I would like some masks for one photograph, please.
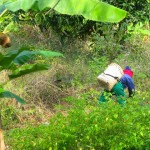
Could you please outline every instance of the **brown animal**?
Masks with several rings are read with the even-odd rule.
[[[0,44],[3,48],[7,48],[11,46],[11,40],[10,40],[9,36],[8,36],[4,33],[0,33]]]
[[[4,141],[3,132],[0,128],[0,150],[5,150],[5,146]]]

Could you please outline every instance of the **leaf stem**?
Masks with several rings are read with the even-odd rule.
[[[61,0],[58,0],[54,6],[44,14],[46,15],[52,11],[58,4],[60,1]]]
[[[7,9],[5,9],[0,15],[1,18],[7,11]]]

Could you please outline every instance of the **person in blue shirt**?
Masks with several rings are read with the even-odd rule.
[[[129,68],[131,67],[127,66],[126,67],[124,71],[124,74],[120,80],[120,81],[122,84],[124,89],[127,88],[128,88],[129,96],[130,97],[132,97],[133,96],[135,91],[135,87],[134,82],[132,78],[133,75],[133,71]]]
[[[135,91],[135,87],[134,82],[132,78],[133,74],[133,72],[128,65],[127,67],[126,65],[125,70],[123,70],[124,74],[121,78],[119,82],[116,84],[114,86],[111,91],[104,90],[102,94],[99,99],[99,102],[107,102],[107,99],[113,95],[116,95],[117,99],[117,101],[119,104],[123,104],[126,103],[126,96],[124,90],[126,88],[128,88],[129,96],[130,97],[132,97],[133,96]]]

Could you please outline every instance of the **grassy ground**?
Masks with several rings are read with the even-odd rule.
[[[58,104],[65,105],[67,106],[67,103],[63,101],[63,98],[70,96],[80,97],[81,94],[88,93],[89,97],[94,100],[98,99],[99,95],[102,90],[99,86],[96,77],[102,72],[109,62],[106,57],[98,57],[94,59],[90,58],[91,51],[88,38],[84,40],[78,39],[70,41],[71,40],[67,40],[62,44],[60,41],[59,36],[52,32],[47,35],[43,35],[37,28],[32,28],[29,26],[25,26],[19,33],[11,35],[13,43],[12,47],[8,49],[11,50],[19,48],[20,46],[27,45],[40,49],[47,49],[54,50],[62,52],[65,56],[65,58],[58,58],[51,61],[52,67],[47,71],[37,73],[20,78],[7,84],[6,88],[22,97],[26,100],[26,104],[22,106],[16,103],[15,100],[4,100],[0,102],[3,108],[3,121],[4,129],[8,130],[13,128],[20,127],[24,127],[30,125],[28,124],[36,125],[48,122],[49,120],[56,112],[55,106]],[[114,61],[118,63],[123,68],[127,65],[131,66],[134,72],[134,79],[137,93],[141,93],[141,101],[145,101],[146,103],[150,103],[150,87],[149,77],[150,67],[150,52],[149,47],[150,45],[149,40],[145,41],[142,41],[141,37],[136,37],[130,42],[126,42],[126,52],[119,55]],[[6,78],[6,72],[3,72],[1,76],[1,80]],[[45,60],[45,61],[49,63],[49,60]]]

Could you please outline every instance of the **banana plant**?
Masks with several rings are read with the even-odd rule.
[[[3,10],[4,8],[9,10],[15,12],[19,10],[29,11],[30,10],[41,11],[50,9],[50,11],[53,10],[57,11],[58,13],[70,15],[80,15],[84,17],[88,20],[91,20],[105,22],[119,22],[126,17],[127,13],[126,11],[116,7],[108,4],[99,0],[1,0],[0,6],[0,10]]]
[[[30,73],[49,69],[50,66],[48,64],[32,63],[27,63],[31,60],[33,60],[33,58],[39,55],[45,57],[62,57],[64,56],[60,53],[52,51],[38,50],[40,51],[33,51],[27,48],[21,48],[18,50],[12,50],[8,52],[5,54],[0,53],[0,71],[6,70],[9,71],[8,78],[9,76],[9,81],[13,79],[15,79],[21,76],[23,76]],[[15,98],[19,103],[24,104],[25,102],[23,99],[11,92],[4,89],[4,86],[7,82],[0,85],[0,98]]]
[[[24,47],[25,48],[21,48],[18,50],[13,50],[9,51],[5,54],[0,53],[0,71],[6,70],[9,71],[8,78],[9,76],[9,80],[7,82],[0,85],[0,98],[13,98],[17,101],[22,104],[25,104],[25,101],[21,98],[15,94],[11,92],[4,89],[5,84],[9,81],[13,79],[15,79],[21,76],[32,73],[33,72],[50,69],[48,68],[51,67],[47,64],[43,64],[33,63],[34,64],[27,63],[35,57],[39,55],[46,57],[56,57],[63,56],[62,54],[57,52],[40,50],[38,51],[33,51],[29,49]],[[2,107],[0,105],[0,130],[2,131],[2,120],[1,111]],[[0,139],[1,144],[3,143],[4,147],[4,140],[2,139]],[[1,132],[0,133],[1,137],[3,137],[3,133]]]

